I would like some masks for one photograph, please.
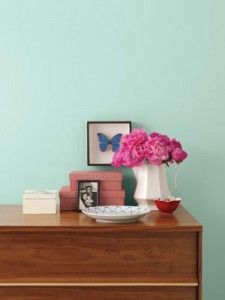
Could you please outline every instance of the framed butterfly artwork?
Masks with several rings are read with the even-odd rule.
[[[112,158],[115,152],[119,149],[121,141],[123,136],[131,132],[131,121],[88,121],[87,124],[87,165],[92,166],[111,165]]]

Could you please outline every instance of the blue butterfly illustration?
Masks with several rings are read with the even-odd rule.
[[[119,133],[112,137],[112,138],[110,141],[108,138],[105,134],[101,133],[96,134],[98,135],[99,143],[99,147],[102,152],[106,151],[107,148],[111,143],[112,147],[112,151],[115,152],[119,149],[120,143],[122,136],[123,135]]]

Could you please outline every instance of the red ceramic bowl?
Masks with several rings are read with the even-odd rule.
[[[164,213],[172,213],[176,210],[179,205],[181,201],[181,199],[179,198],[177,199],[172,200],[168,199],[159,199],[155,200],[155,203],[157,207],[159,210],[160,211]]]

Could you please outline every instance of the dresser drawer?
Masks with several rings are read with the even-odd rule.
[[[150,231],[152,230],[135,231],[123,230],[118,226],[109,229],[105,228],[86,231],[85,229],[69,232],[58,233],[52,232],[0,233],[0,283],[20,282],[33,283],[31,282],[68,283],[114,283],[118,282],[133,283],[181,283],[192,282],[196,282],[197,274],[197,232],[181,231]]]
[[[45,299],[52,300],[70,300],[74,299],[79,300],[97,300],[101,299],[106,300],[152,300],[196,300],[197,298],[196,288],[192,287],[0,287],[0,299],[15,300],[41,300]]]

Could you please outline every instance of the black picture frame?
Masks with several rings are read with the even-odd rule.
[[[120,124],[127,124],[129,130],[125,133],[130,133],[132,129],[132,122],[130,121],[88,121],[87,124],[87,165],[90,166],[111,166],[111,164],[109,163],[95,163],[91,162],[90,157],[90,146],[91,148],[90,139],[90,126],[94,124],[103,124],[101,125],[108,124],[113,124],[111,125]]]
[[[78,204],[78,211],[81,211],[83,208],[88,207],[98,206],[99,205],[100,195],[100,181],[98,180],[78,180],[77,198]],[[84,195],[87,193],[81,193],[81,189],[83,188],[84,190],[84,185],[87,189],[87,187],[92,186],[93,189],[93,187],[92,183],[97,184],[96,192],[93,192],[91,196],[91,200],[90,198],[89,201],[93,200],[94,202],[90,205],[86,205],[85,202]],[[93,193],[96,193],[96,195],[94,194],[93,196]],[[94,195],[94,200],[93,198]]]

